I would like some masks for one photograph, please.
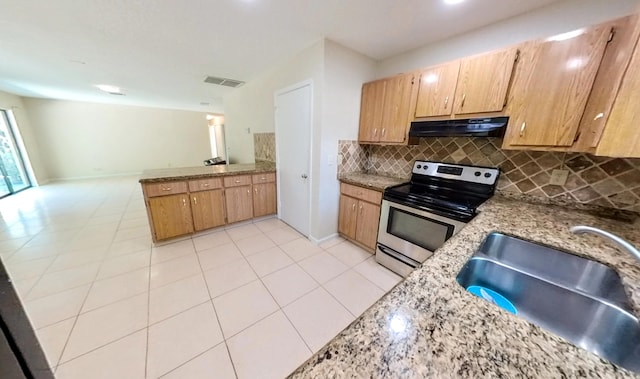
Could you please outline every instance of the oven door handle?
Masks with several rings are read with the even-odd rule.
[[[408,265],[414,268],[420,267],[422,264],[410,258],[399,253],[394,250],[383,245],[378,243],[377,248],[383,253],[388,256],[397,260],[406,265]]]

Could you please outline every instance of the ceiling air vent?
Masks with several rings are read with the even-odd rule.
[[[207,76],[204,81],[204,82],[212,84],[220,85],[229,87],[236,88],[240,86],[245,83],[245,82],[237,80],[217,77]]]

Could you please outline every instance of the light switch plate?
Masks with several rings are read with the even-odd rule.
[[[563,186],[566,182],[569,174],[569,170],[563,170],[557,169],[552,171],[551,177],[549,183],[549,184]]]

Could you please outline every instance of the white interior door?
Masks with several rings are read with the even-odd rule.
[[[275,96],[276,159],[277,159],[279,216],[285,222],[305,236],[309,236],[310,214],[310,147],[312,103],[312,84],[308,82],[277,92]]]

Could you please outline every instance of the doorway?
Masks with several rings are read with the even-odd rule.
[[[0,198],[7,196],[25,189],[31,187],[31,183],[26,172],[25,165],[17,145],[13,127],[8,114],[7,110],[0,110]]]
[[[277,159],[279,217],[285,222],[305,236],[309,237],[310,219],[310,192],[312,179],[310,170],[312,111],[312,81],[306,81],[279,91],[275,93],[276,161]]]

